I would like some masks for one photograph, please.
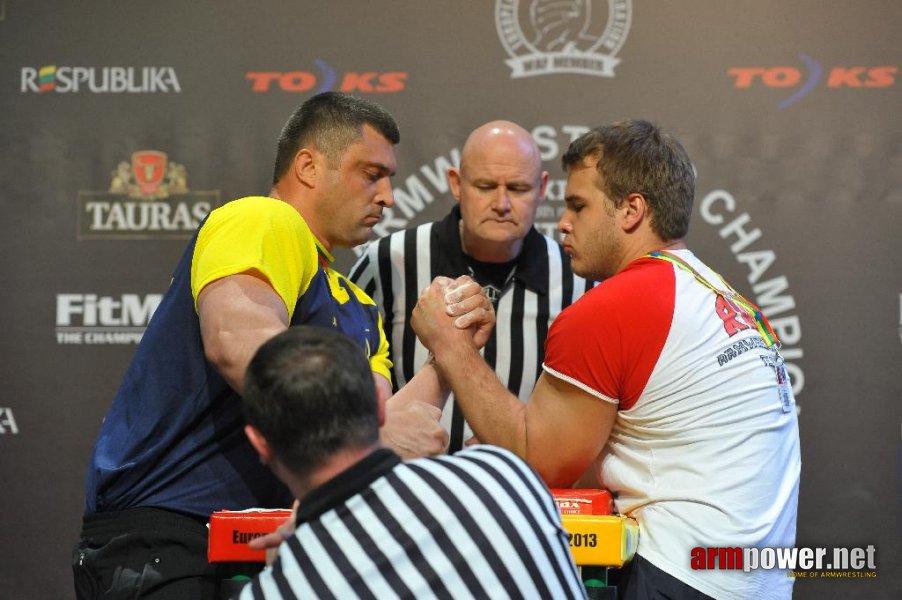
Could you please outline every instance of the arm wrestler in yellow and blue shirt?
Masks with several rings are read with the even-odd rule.
[[[86,494],[86,514],[140,507],[157,507],[205,519],[215,510],[238,510],[254,507],[286,507],[293,501],[290,492],[260,461],[244,435],[241,405],[237,394],[205,358],[195,301],[205,286],[223,277],[253,271],[261,273],[285,303],[291,326],[302,324],[336,328],[354,339],[367,351],[373,371],[391,380],[388,346],[377,307],[365,293],[330,267],[332,256],[319,244],[298,212],[285,202],[267,197],[248,197],[231,202],[211,212],[181,258],[170,287],[154,315],[130,365],[102,427],[89,470]]]

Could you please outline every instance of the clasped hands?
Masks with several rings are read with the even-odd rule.
[[[412,326],[423,344],[431,351],[446,344],[462,343],[481,348],[485,345],[495,321],[494,309],[479,285],[467,275],[454,279],[438,276],[421,294],[413,313]],[[442,411],[435,406],[418,400],[401,398],[396,395],[386,402],[386,424],[381,432],[384,442],[390,440],[389,445],[405,459],[444,452],[448,444],[448,435],[438,422]],[[251,541],[249,545],[252,549],[267,550],[267,565],[276,559],[278,545],[293,534],[295,525],[294,514],[274,532]],[[292,510],[296,514],[299,505],[296,500]]]
[[[412,319],[414,330],[430,351],[452,344],[469,344],[481,349],[485,344],[496,319],[493,308],[478,284],[467,275],[454,279],[438,276],[421,294]],[[448,391],[437,370],[427,365],[399,392],[387,400],[385,423],[380,432],[382,443],[396,452],[405,460],[423,456],[443,454],[449,445],[449,435],[440,423],[443,405]]]
[[[419,340],[433,355],[439,349],[460,343],[473,344],[478,350],[484,346],[495,323],[495,313],[491,303],[484,294],[481,286],[468,276],[462,276],[456,279],[437,277],[421,293],[416,306],[412,312],[411,325]]]

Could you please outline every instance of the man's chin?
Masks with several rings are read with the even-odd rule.
[[[373,239],[373,227],[365,227],[355,232],[355,236],[348,241],[347,247],[352,248],[366,243]]]
[[[588,280],[599,281],[602,279],[585,262],[581,261],[578,257],[571,255],[570,258],[570,266],[573,273]]]
[[[514,243],[522,239],[526,235],[521,233],[518,229],[512,226],[506,226],[502,224],[495,224],[495,226],[483,228],[478,237],[482,239],[482,241],[495,244],[510,243]]]

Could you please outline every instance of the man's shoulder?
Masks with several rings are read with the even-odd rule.
[[[255,224],[263,224],[268,223],[291,230],[300,228],[305,231],[310,230],[306,222],[297,210],[291,205],[284,201],[264,196],[248,196],[229,201],[217,208],[211,211],[205,221],[204,228],[208,229],[215,226],[231,224],[242,224],[249,227]]]
[[[300,217],[300,215],[289,203],[267,196],[247,196],[239,198],[233,199],[213,210],[212,213],[225,213],[256,212],[260,211],[267,212],[291,212]]]
[[[565,311],[570,319],[580,314],[591,320],[599,318],[600,311],[609,316],[625,317],[648,309],[649,303],[656,305],[660,303],[672,304],[674,285],[673,269],[668,264],[652,259],[643,259],[632,263],[625,269],[598,283]]]
[[[610,294],[638,296],[647,295],[650,289],[656,289],[662,285],[673,281],[673,267],[667,263],[648,257],[643,257],[630,263],[626,268],[600,283],[598,289]]]

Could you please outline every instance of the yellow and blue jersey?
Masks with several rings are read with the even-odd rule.
[[[197,297],[207,284],[227,276],[252,271],[262,274],[285,303],[291,325],[304,324],[336,328],[356,340],[367,351],[373,371],[390,379],[388,346],[377,307],[367,295],[331,267],[332,257],[317,241],[297,211],[285,202],[265,197],[249,197],[233,201],[212,212],[187,247],[173,275],[173,282],[150,322],[106,418],[93,454],[87,482],[86,513],[103,512],[143,506],[153,506],[207,518],[214,510],[288,506],[292,495],[260,462],[244,435],[240,399],[205,358],[196,306]]]

